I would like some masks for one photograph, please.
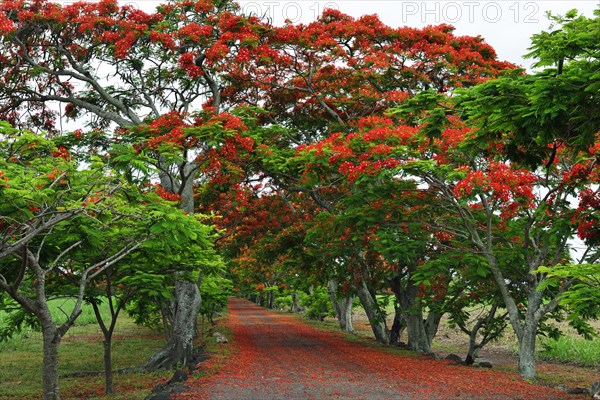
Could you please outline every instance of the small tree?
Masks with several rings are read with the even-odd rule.
[[[169,237],[164,235],[177,220],[186,218],[182,212],[168,204],[154,194],[141,192],[123,181],[98,158],[92,157],[90,165],[79,165],[71,159],[66,149],[56,147],[52,141],[26,131],[15,130],[3,123],[1,133],[3,140],[0,146],[0,169],[2,177],[0,184],[0,210],[2,238],[0,244],[0,289],[36,318],[41,327],[44,344],[44,359],[43,378],[45,399],[59,399],[58,372],[58,349],[61,339],[79,315],[91,282],[126,257],[139,250],[143,243],[155,245]],[[55,295],[74,297],[75,304],[64,323],[56,323],[49,312],[48,301]]]
[[[535,339],[540,319],[557,307],[561,297],[574,281],[565,281],[563,286],[551,288],[544,283],[550,278],[544,273],[537,273],[542,266],[551,268],[565,263],[568,258],[568,244],[578,230],[580,235],[586,231],[585,221],[578,221],[570,198],[593,192],[597,181],[597,135],[600,130],[600,100],[598,96],[600,77],[597,72],[600,61],[598,54],[600,10],[595,10],[595,18],[580,17],[573,9],[563,17],[550,16],[557,29],[532,36],[531,56],[539,59],[535,66],[547,68],[532,75],[510,75],[481,85],[458,95],[457,106],[476,129],[473,142],[490,157],[483,164],[474,160],[467,162],[467,176],[457,184],[452,197],[447,181],[441,186],[448,199],[459,205],[462,218],[471,235],[471,240],[486,256],[510,317],[511,324],[519,339],[519,371],[524,378],[535,379]],[[507,221],[507,226],[519,224],[521,232],[513,241],[523,249],[523,284],[528,302],[521,309],[505,279],[505,272],[499,265],[501,255],[493,250],[498,240],[492,236],[494,221],[497,216],[522,216],[516,221]],[[487,234],[477,230],[473,216],[464,206],[465,199],[477,202],[485,214],[483,224],[489,228]],[[521,208],[528,197],[533,201],[526,210]],[[505,203],[510,196],[513,200]]]
[[[185,279],[184,272],[190,282],[195,283],[200,269],[220,261],[212,249],[212,227],[200,223],[200,216],[185,214],[178,210],[177,204],[172,204],[170,208],[147,210],[152,213],[152,217],[161,221],[160,229],[154,229],[157,235],[146,240],[137,251],[108,268],[96,279],[94,287],[87,291],[86,301],[92,305],[96,318],[104,337],[105,394],[113,394],[111,350],[112,337],[119,314],[134,298],[146,302],[149,298],[172,301],[171,290],[175,283],[174,278],[174,271],[181,271],[180,279]],[[110,319],[105,322],[99,310],[99,304],[105,300],[109,305]],[[181,265],[187,266],[188,270],[182,271]],[[183,263],[183,254],[185,254],[185,263]],[[167,339],[171,336],[166,334]]]

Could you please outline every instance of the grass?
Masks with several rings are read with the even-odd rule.
[[[42,348],[41,334],[31,329],[25,329],[22,333],[0,344],[0,399],[20,399],[25,400],[41,398]],[[85,306],[81,316],[64,337],[61,343],[59,353],[59,374],[63,375],[67,373],[97,371],[103,371],[103,358],[102,335],[97,325],[91,306]],[[152,353],[164,345],[163,337],[147,329],[136,326],[128,316],[124,314],[119,317],[113,340],[113,366],[115,370],[143,365]],[[153,387],[160,381],[170,378],[172,370],[153,373],[128,373],[116,374],[114,378],[116,394],[115,399],[144,399]],[[101,375],[96,377],[60,378],[59,383],[63,397],[71,399],[85,399],[102,398],[104,377]],[[72,300],[54,300],[51,305],[53,314],[59,320],[65,316],[59,309],[66,310],[73,305]],[[4,322],[6,315],[0,314],[0,323]],[[104,315],[109,314],[104,307]]]
[[[43,353],[41,333],[27,327],[23,332],[0,344],[0,399],[11,399],[30,400],[42,398],[42,363]],[[59,351],[59,375],[76,372],[90,372],[103,371],[103,355],[102,334],[98,326],[91,306],[84,305],[82,313],[74,325],[63,338]],[[124,312],[119,317],[113,338],[112,355],[114,370],[143,366],[150,356],[164,345],[164,339],[161,335],[136,325]],[[163,383],[172,377],[173,371],[135,372],[118,373],[113,376],[116,396],[109,398],[116,400],[138,400],[145,399],[156,384]],[[103,395],[104,375],[70,378],[60,377],[59,382],[62,397],[68,399],[109,399]],[[226,346],[220,347],[215,341],[204,337],[204,331],[198,345],[207,345],[208,352],[214,354],[214,360],[206,370],[197,372],[196,378],[210,376],[218,371],[225,358],[229,357],[230,347]],[[68,312],[74,304],[73,299],[52,300],[50,307],[56,321],[64,320],[65,316],[62,310]],[[108,306],[103,302],[101,309],[104,318],[109,318]],[[216,329],[231,338],[231,332],[225,327]],[[6,314],[0,311],[0,324],[6,323]],[[200,329],[209,331],[209,325],[205,323],[200,325]]]
[[[593,340],[587,340],[580,338],[569,336],[563,336],[558,339],[548,339],[543,342],[539,354],[541,359],[555,362],[568,363],[575,363],[578,365],[593,367],[600,366],[600,341],[597,337]]]
[[[24,346],[30,345],[23,340],[33,337],[41,337],[38,331],[29,326],[24,326],[21,332],[17,332],[9,339],[5,341],[0,341],[0,352],[19,350]],[[67,315],[73,308],[75,304],[75,299],[57,299],[49,301],[49,307],[54,320],[58,323],[62,323],[67,320]],[[84,304],[80,315],[74,324],[74,328],[82,326],[88,326],[90,333],[97,326],[96,318],[91,306]],[[105,301],[100,304],[100,310],[105,321],[109,319],[108,305]],[[0,311],[0,326],[10,323],[6,312]],[[74,334],[71,330],[67,332],[67,336]],[[99,334],[101,329],[97,328]]]

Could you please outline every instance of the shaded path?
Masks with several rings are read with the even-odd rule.
[[[270,312],[247,301],[233,298],[229,300],[230,315],[228,323],[234,332],[236,349],[228,363],[218,374],[210,378],[186,382],[195,389],[179,397],[184,398],[241,399],[446,399],[450,398],[477,399],[562,399],[568,396],[563,392],[523,382],[515,375],[489,370],[450,365],[447,361],[438,361],[416,356],[392,354],[380,349],[349,341],[338,334],[320,331],[305,324],[291,316]]]

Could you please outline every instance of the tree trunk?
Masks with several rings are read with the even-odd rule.
[[[433,310],[430,310],[426,319],[424,322],[425,326],[425,330],[430,349],[434,339],[437,333],[441,319],[443,314],[437,312]]]
[[[476,353],[479,348],[477,345],[476,341],[477,335],[477,331],[473,330],[472,330],[469,335],[469,345],[466,358],[465,359],[465,364],[468,365],[472,365],[477,357]]]
[[[408,346],[413,350],[426,354],[431,352],[431,346],[438,329],[441,316],[430,310],[426,320],[423,319],[423,312],[421,302],[418,296],[418,289],[409,278],[406,283],[406,287],[403,287],[402,278],[398,275],[388,281],[391,289],[395,295],[397,301],[400,305],[400,309],[401,317],[405,323],[408,339]]]
[[[352,317],[352,309],[354,297],[352,296],[340,297],[337,292],[338,284],[335,280],[329,280],[328,285],[328,290],[333,307],[340,326],[340,329],[345,332],[352,333],[354,332]]]
[[[154,370],[162,368],[170,368],[176,366],[183,367],[194,362],[195,356],[193,344],[193,340],[196,336],[196,318],[200,309],[201,301],[199,289],[196,282],[176,280],[176,290],[177,308],[173,328],[173,334],[167,343],[165,347],[153,355],[147,363],[145,368],[149,370]]]
[[[480,331],[485,326],[493,323],[497,320],[496,315],[498,304],[494,303],[491,309],[490,309],[485,317],[478,318],[474,326],[469,330],[466,325],[460,325],[460,329],[469,335],[469,346],[465,362],[466,365],[472,365],[477,357],[479,352],[485,345],[499,336],[506,326],[506,324],[496,325],[491,330],[489,326],[483,334],[480,342],[477,342],[477,338]],[[505,313],[498,318],[504,319],[507,314]]]
[[[299,302],[299,297],[297,293],[295,292],[293,292],[291,296],[292,300],[292,305],[291,312],[294,313],[298,313],[303,310],[302,309]]]
[[[51,322],[42,323],[43,347],[43,396],[44,400],[60,400],[58,380],[58,351],[61,338],[55,325]]]
[[[270,309],[274,309],[274,300],[275,296],[273,291],[269,291],[267,295],[268,303],[268,308]]]
[[[534,380],[536,376],[535,343],[539,321],[545,313],[551,312],[559,302],[554,301],[549,304],[555,303],[552,307],[545,307],[543,313],[541,309],[542,305],[542,300],[544,293],[537,290],[539,283],[533,275],[528,275],[528,283],[527,308],[523,319],[514,298],[513,298],[508,290],[507,284],[493,254],[488,254],[487,256],[493,276],[500,291],[508,314],[510,322],[516,334],[519,342],[518,371],[523,379]],[[530,271],[536,269],[530,266]]]
[[[424,323],[423,322],[422,311],[419,306],[418,310],[411,310],[405,317],[408,340],[408,345],[410,349],[423,353],[430,353],[431,349]]]
[[[92,298],[91,302],[96,318],[104,337],[103,344],[104,356],[105,390],[105,395],[114,395],[112,368],[112,357],[111,350],[112,336],[118,315],[123,304],[121,301],[116,310],[113,306],[113,299],[109,288],[107,294],[109,306],[111,313],[110,325],[107,327],[103,319],[95,298]]]
[[[379,305],[374,297],[369,290],[364,280],[361,279],[357,287],[357,294],[366,313],[376,340],[380,343],[386,345],[390,344],[390,333],[386,325],[385,316],[379,307]]]
[[[400,340],[402,333],[406,327],[406,324],[403,318],[403,315],[401,307],[395,307],[395,314],[393,323],[390,336],[390,344],[395,345],[400,345]]]
[[[167,302],[161,301],[161,316],[164,336],[166,341],[169,341],[172,335],[173,317],[170,306]]]
[[[113,395],[114,393],[113,383],[112,362],[111,344],[112,342],[112,331],[109,336],[105,336],[103,343],[104,347],[104,359],[105,381],[105,395]]]
[[[523,327],[522,334],[519,341],[518,369],[520,374],[524,379],[531,380],[536,379],[536,371],[535,348],[537,332],[537,323],[528,319],[526,319]]]
[[[352,310],[354,297],[344,297],[339,301],[340,305],[340,312],[339,321],[341,330],[345,332],[352,333],[354,332]]]

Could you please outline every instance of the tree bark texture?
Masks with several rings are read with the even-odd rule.
[[[520,336],[519,341],[518,370],[523,379],[532,380],[536,378],[535,342],[537,334],[537,324],[533,323],[533,321],[525,321],[523,328],[521,338]]]
[[[334,279],[328,281],[328,290],[333,307],[341,329],[342,331],[352,333],[354,332],[352,312],[352,308],[354,296],[341,297],[337,292],[338,284]]]
[[[44,400],[60,400],[58,378],[58,353],[61,337],[57,329],[51,321],[48,323],[42,323],[43,347],[43,396]]]
[[[153,355],[146,365],[146,369],[150,370],[154,370],[162,368],[170,368],[174,366],[183,367],[188,365],[194,362],[195,357],[193,341],[196,336],[196,327],[197,317],[201,303],[201,299],[199,289],[197,283],[183,280],[176,280],[176,292],[177,308],[174,321],[173,330],[173,334],[167,343],[165,347]]]
[[[105,395],[113,395],[114,393],[113,383],[112,362],[112,356],[111,349],[112,339],[110,336],[106,337],[103,342],[104,348],[104,359],[105,381]]]
[[[426,354],[431,352],[431,346],[438,329],[441,318],[442,316],[430,310],[426,319],[424,319],[422,306],[418,294],[418,289],[409,279],[405,288],[399,276],[389,280],[390,287],[395,295],[400,308],[399,312],[406,328],[408,339],[408,346],[413,350]]]
[[[519,373],[523,379],[532,380],[536,378],[535,341],[540,320],[544,314],[552,311],[556,306],[557,302],[554,302],[552,307],[545,307],[542,303],[543,293],[537,290],[539,283],[533,275],[529,276],[527,301],[526,310],[522,317],[515,300],[508,290],[507,284],[495,258],[493,254],[487,254],[488,261],[490,265],[493,277],[502,295],[503,301],[509,316],[510,322],[517,336],[519,343],[518,368]],[[534,269],[530,265],[530,270]]]
[[[369,290],[365,281],[361,279],[357,287],[357,294],[366,313],[376,340],[380,343],[386,345],[390,344],[390,333],[386,326],[385,317],[376,300]]]

